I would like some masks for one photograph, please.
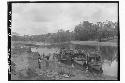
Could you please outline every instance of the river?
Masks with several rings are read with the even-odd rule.
[[[102,46],[100,47],[101,53],[101,54],[103,62],[102,67],[104,76],[105,75],[110,76],[117,77],[118,73],[118,59],[117,61],[118,55],[118,48],[114,46]],[[73,48],[71,49],[77,48],[75,49],[79,48],[84,50],[91,51],[97,49],[97,47],[95,46],[79,45],[67,44],[63,44],[59,45],[49,45],[45,46],[35,47],[31,49],[33,52],[40,52],[38,53],[42,55],[44,53],[45,55],[52,54],[56,52],[58,52],[59,49],[63,47],[68,48]]]

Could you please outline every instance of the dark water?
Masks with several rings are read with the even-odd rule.
[[[102,46],[101,48],[100,46],[101,54],[103,62],[102,67],[104,76],[105,75],[117,77],[117,72],[118,64],[117,60],[118,56],[118,48],[117,47],[109,46]],[[60,45],[54,45],[44,46],[43,48],[43,46],[36,48],[32,48],[32,51],[35,51],[40,53],[41,54],[45,53],[43,54],[48,55],[49,53],[52,54],[59,51],[59,48],[65,47],[66,48],[70,48],[75,49],[73,48],[78,48],[88,51],[93,51],[97,49],[97,46],[92,46],[78,45],[67,44],[64,44]]]

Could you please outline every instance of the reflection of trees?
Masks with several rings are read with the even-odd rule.
[[[104,47],[101,47],[101,52],[103,59],[106,59],[111,61],[111,62],[115,59],[118,57],[114,55],[117,55],[117,50],[118,52],[117,47],[106,46],[102,46]]]
[[[101,51],[102,59],[105,60],[106,59],[112,62],[113,60],[117,60],[118,54],[118,48],[117,47],[109,46],[101,46],[100,51]],[[88,52],[96,51],[96,46],[92,46],[82,45],[73,45],[75,49],[76,48],[80,48],[87,51]]]
[[[111,61],[106,59],[107,60],[104,60],[103,64],[107,64],[107,65],[111,66],[112,61],[111,63]]]

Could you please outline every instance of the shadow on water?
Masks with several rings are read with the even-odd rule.
[[[103,64],[102,63],[103,74],[111,76],[113,76],[117,77],[117,70],[118,64],[117,60],[118,54],[118,49],[117,47],[109,46],[102,46],[100,47],[101,53]],[[34,48],[31,50],[37,51],[41,54],[45,53],[43,54],[48,55],[49,53],[52,54],[56,52],[61,48],[65,48],[78,49],[78,48],[81,49],[88,51],[95,51],[97,48],[97,46],[93,46],[81,45],[65,44],[60,44],[62,45],[54,45],[42,46],[38,48]],[[63,61],[61,62],[70,66],[73,64],[76,66],[77,65],[77,68],[81,68],[79,69],[83,68],[80,64],[79,66],[76,62],[68,61]]]

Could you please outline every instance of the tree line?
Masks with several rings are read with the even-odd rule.
[[[12,41],[32,41],[45,42],[56,43],[60,42],[75,41],[89,41],[87,40],[96,41],[94,40],[99,41],[107,40],[112,38],[113,39],[118,37],[118,22],[106,21],[108,22],[98,22],[94,24],[95,23],[91,23],[88,21],[83,21],[83,22],[75,26],[74,30],[72,31],[66,30],[66,31],[62,29],[58,30],[58,32],[54,33],[50,33],[39,35],[33,35],[29,36],[29,35],[20,36],[16,34],[17,35],[12,35]]]

